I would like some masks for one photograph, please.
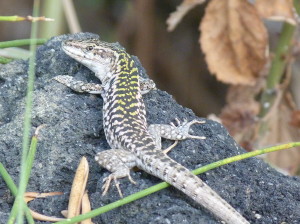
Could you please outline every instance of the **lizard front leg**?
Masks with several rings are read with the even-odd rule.
[[[130,169],[136,166],[136,156],[130,152],[124,150],[116,149],[109,149],[111,150],[106,150],[98,153],[96,154],[95,159],[101,167],[103,167],[112,172],[109,176],[104,179],[103,182],[105,182],[102,188],[103,192],[102,195],[106,194],[109,188],[110,184],[112,180],[114,181],[120,196],[121,197],[123,197],[123,195],[120,188],[118,179],[126,177],[130,180],[131,183],[136,184],[136,182],[131,178],[130,173]]]
[[[100,84],[94,83],[90,83],[76,80],[74,77],[66,75],[60,75],[53,78],[53,79],[66,86],[77,92],[84,93],[97,94],[101,94],[102,90],[102,85]],[[156,86],[153,80],[140,77],[140,89],[142,94],[145,94],[151,91],[156,89]]]
[[[153,80],[140,77],[139,76],[140,88],[142,95],[143,95],[151,91],[151,90],[155,90],[156,88],[156,86]]]
[[[53,79],[66,86],[77,92],[83,93],[83,92],[87,93],[96,94],[101,94],[102,90],[102,88],[101,84],[93,83],[89,83],[81,81],[76,80],[74,77],[66,75],[60,75],[53,78]]]
[[[205,123],[205,121],[201,121],[195,120],[189,122],[185,121],[181,123],[178,119],[175,119],[177,123],[177,125],[176,126],[173,122],[169,125],[165,124],[155,124],[149,125],[148,130],[152,136],[158,149],[161,149],[161,138],[165,138],[171,140],[175,140],[175,143],[163,151],[166,155],[170,150],[176,146],[179,140],[183,140],[188,138],[199,139],[204,139],[207,137],[190,135],[189,132],[191,125],[196,124],[196,123],[201,124]]]

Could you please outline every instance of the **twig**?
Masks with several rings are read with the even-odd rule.
[[[66,17],[69,27],[71,33],[76,33],[81,32],[82,29],[81,29],[77,14],[76,13],[76,12],[73,1],[69,0],[63,0],[63,6]]]
[[[45,21],[49,22],[50,21],[54,21],[54,19],[50,18],[46,18],[45,16],[39,17],[34,17],[30,16],[24,17],[19,16],[15,15],[17,16],[0,16],[0,21],[19,22],[17,21],[29,21],[34,22],[41,21]]]

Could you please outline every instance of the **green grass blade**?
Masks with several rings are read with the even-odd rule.
[[[12,179],[5,168],[1,162],[0,163],[0,174],[7,185],[9,189],[13,195],[14,196],[16,196],[18,190]],[[32,216],[29,210],[29,209],[25,203],[24,201],[25,214],[27,219],[27,220],[29,224],[34,224],[34,221]]]
[[[0,63],[2,64],[6,64],[12,61],[13,59],[2,57],[0,55]]]
[[[27,185],[29,179],[32,166],[34,159],[37,146],[38,139],[37,137],[39,129],[43,126],[39,126],[36,131],[34,136],[32,138],[31,142],[30,147],[26,161],[25,176],[25,185]],[[3,175],[7,175],[5,181],[15,197],[18,195],[17,191],[18,191],[17,187],[14,184],[7,172],[5,173],[6,169],[4,172],[3,170]],[[8,224],[13,224],[15,220],[20,205],[16,204],[15,202],[11,210],[11,214],[8,221]],[[25,208],[25,212],[27,219],[29,223],[34,223],[34,222],[27,206],[24,202],[23,204],[24,208]],[[27,216],[30,215],[30,217]]]
[[[13,22],[22,21],[26,19],[26,18],[18,16],[0,16],[0,21],[6,21]]]
[[[16,196],[12,211],[9,218],[9,223],[15,219],[15,213],[17,210],[17,224],[23,224],[23,215],[24,211],[23,207],[24,201],[24,194],[26,190],[26,174],[27,176],[26,167],[26,161],[28,154],[29,143],[29,139],[31,124],[31,111],[32,107],[33,89],[35,69],[36,47],[37,23],[32,23],[30,48],[31,56],[29,60],[28,83],[27,88],[26,105],[24,119],[23,141],[22,147],[21,168],[19,186],[17,196]],[[40,5],[40,0],[34,0],[33,11],[33,16],[37,18]]]
[[[31,142],[30,147],[26,161],[25,179],[26,186],[29,180],[30,175],[33,163],[35,156],[37,146],[38,138],[37,139],[38,132],[41,126],[39,126],[36,131],[34,136],[32,138]]]
[[[231,157],[215,162],[199,168],[193,171],[194,174],[197,175],[208,171],[209,170],[214,169],[221,166],[234,162],[242,160],[253,157],[264,154],[290,148],[294,147],[298,147],[300,146],[300,142],[291,142],[293,143],[289,143],[262,149],[257,150],[239,155]]]
[[[17,47],[22,46],[26,46],[31,44],[31,42],[33,42],[37,44],[38,45],[43,44],[47,41],[49,40],[47,39],[21,39],[17,40],[7,41],[0,42],[0,48]]]

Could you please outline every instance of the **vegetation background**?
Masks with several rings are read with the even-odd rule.
[[[132,54],[137,55],[146,69],[149,76],[155,80],[159,88],[165,90],[174,96],[178,102],[187,107],[191,108],[200,116],[204,116],[210,113],[219,113],[224,100],[224,92],[225,86],[215,81],[213,77],[208,74],[203,55],[200,50],[198,25],[201,18],[204,12],[205,5],[197,7],[190,12],[174,32],[168,32],[166,21],[170,14],[181,2],[180,0],[166,1],[158,1],[152,0],[148,1],[130,0],[121,1],[115,0],[102,0],[100,1],[90,0],[84,1],[74,1],[74,4],[80,26],[80,31],[85,32],[90,32],[99,34],[102,39],[109,42],[119,42]],[[47,17],[56,19],[54,22],[40,22],[39,33],[39,38],[48,38],[53,36],[71,32],[69,28],[63,8],[63,0],[45,0],[41,2],[42,7],[41,14]],[[30,22],[11,23],[3,21],[0,25],[0,38],[2,41],[6,40],[21,39],[28,38],[30,34]],[[9,2],[3,0],[0,4],[0,15],[17,15],[24,16],[31,15],[33,1],[18,1],[14,0]]]

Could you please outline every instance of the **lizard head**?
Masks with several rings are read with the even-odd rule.
[[[121,48],[116,46],[116,44],[104,42],[97,39],[89,39],[85,40],[68,40],[62,43],[62,48],[66,54],[73,58],[87,67],[94,72],[96,76],[103,82],[111,77],[114,73],[117,68],[119,55],[120,55]]]

